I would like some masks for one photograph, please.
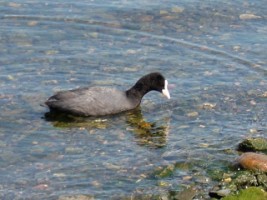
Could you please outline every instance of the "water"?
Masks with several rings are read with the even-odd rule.
[[[58,199],[66,196],[87,195],[96,199],[118,199],[150,195],[168,195],[170,191],[181,191],[191,184],[199,190],[196,199],[206,198],[209,189],[218,182],[210,177],[210,171],[226,170],[238,154],[235,150],[237,143],[247,137],[265,136],[267,119],[266,92],[267,79],[266,56],[267,42],[266,3],[262,1],[179,1],[123,1],[61,1],[1,1],[0,6],[0,128],[0,193],[1,199]],[[171,100],[164,99],[157,93],[151,93],[145,97],[139,110],[119,115],[93,119],[55,119],[44,116],[48,109],[39,105],[56,91],[90,85],[111,86],[127,90],[140,76],[153,71],[161,71],[172,85]],[[160,176],[160,170],[173,165],[177,166],[169,176]]]

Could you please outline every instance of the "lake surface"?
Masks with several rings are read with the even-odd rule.
[[[228,171],[238,153],[235,146],[246,137],[266,136],[267,128],[267,12],[267,5],[265,1],[256,0],[240,1],[188,1],[160,0],[74,1],[70,0],[44,1],[23,0],[12,1],[2,0],[0,4],[0,172],[0,199],[62,199],[66,196],[102,199],[124,199],[162,196],[167,198],[170,193],[183,191],[190,186],[197,189],[196,199],[207,199],[209,190],[217,183],[210,174],[216,171]],[[125,90],[132,86],[141,76],[154,71],[159,71],[169,80],[171,99],[167,100],[158,93],[152,92],[145,96],[139,109],[118,115],[99,118],[54,118],[45,114],[49,110],[41,105],[50,96],[57,91],[91,85],[114,87]],[[164,175],[163,171],[172,168],[170,175]]]

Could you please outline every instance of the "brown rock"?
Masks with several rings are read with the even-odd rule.
[[[257,171],[267,172],[267,155],[260,154],[248,152],[249,153],[245,153],[240,156],[237,161],[238,161],[239,164],[245,169]]]

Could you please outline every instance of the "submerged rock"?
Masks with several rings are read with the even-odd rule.
[[[247,187],[255,186],[259,186],[257,179],[257,177],[252,173],[248,171],[242,171],[238,176],[234,178],[232,182],[230,184],[230,188],[234,191],[246,188]]]
[[[267,189],[267,174],[266,173],[264,174],[258,174],[257,177],[258,184],[264,188],[266,191]]]
[[[258,16],[252,13],[247,13],[243,14],[240,14],[239,17],[241,20],[246,20],[257,19],[261,19],[261,16]]]
[[[172,175],[175,169],[175,165],[173,164],[171,164],[165,167],[162,167],[157,170],[156,171],[155,177],[158,178],[164,178],[168,177]]]
[[[92,200],[96,199],[92,196],[88,195],[75,195],[71,196],[61,196],[57,199],[60,200]]]
[[[267,139],[265,138],[249,138],[245,140],[238,145],[238,150],[241,151],[267,151]]]
[[[174,191],[170,191],[169,194],[169,198],[167,199],[183,200],[191,200],[195,197],[197,193],[197,189],[193,186],[189,186],[191,187],[186,188],[182,191],[178,192]]]
[[[267,155],[260,154],[256,153],[254,153],[248,152],[250,153],[245,153],[240,156],[237,160],[238,164],[244,168],[245,169],[256,171],[267,172]]]
[[[226,196],[230,194],[231,192],[231,190],[229,189],[223,189],[215,191],[210,191],[209,193],[210,197],[217,198],[221,198]]]
[[[230,182],[226,182],[222,181],[209,192],[209,196],[213,198],[220,199],[225,196],[232,195],[237,193],[241,190],[245,189],[249,187],[256,187],[261,188],[267,191],[267,174],[264,172],[247,171],[243,171],[241,170],[242,171],[238,171],[235,173],[231,174],[231,180]]]

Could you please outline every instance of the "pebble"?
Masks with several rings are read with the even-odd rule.
[[[137,50],[132,49],[128,49],[127,51],[126,49],[126,54],[128,55],[133,54],[133,55],[137,53]]]
[[[26,24],[29,26],[36,26],[38,23],[38,21],[30,21]]]
[[[96,181],[92,181],[91,184],[93,186],[97,188],[100,188],[102,185],[99,181],[95,180]]]
[[[187,113],[187,116],[190,117],[197,117],[199,115],[198,112],[194,111],[192,112]]]
[[[238,163],[245,169],[257,171],[267,172],[267,155],[260,154],[256,153],[248,152],[250,153],[245,153],[240,156],[237,160]]]
[[[22,4],[11,2],[7,5],[14,8],[20,8],[22,6],[20,5]]]
[[[15,79],[12,75],[8,75],[7,78],[9,80],[14,80]]]
[[[258,133],[258,130],[254,128],[250,128],[252,129],[249,129],[249,131],[251,134],[255,134]]]
[[[65,149],[65,153],[70,154],[79,154],[83,152],[83,149],[78,147],[66,147]]]
[[[238,51],[242,48],[238,45],[234,46],[233,45],[233,49],[234,51]]]
[[[206,143],[200,143],[199,146],[203,148],[206,148],[210,146],[210,144]]]
[[[185,176],[181,179],[185,181],[190,180],[194,177],[191,176]]]
[[[54,173],[53,176],[59,178],[66,177],[66,174],[62,173]]]
[[[98,32],[91,32],[93,33],[89,33],[89,37],[90,36],[93,38],[98,38],[98,34],[99,36]]]
[[[216,105],[215,103],[211,103],[207,102],[203,104],[203,108],[206,109],[213,109],[217,106]]]
[[[255,100],[251,100],[250,103],[251,105],[255,106],[257,104]]]
[[[260,19],[261,17],[254,14],[242,14],[238,17],[242,20],[246,20],[255,19]]]
[[[48,55],[54,55],[58,53],[58,51],[56,50],[49,50],[45,51],[45,54]]]
[[[198,176],[197,178],[196,176],[196,181],[199,183],[206,184],[210,182],[210,178],[205,176]]]
[[[140,70],[140,67],[136,66],[133,66],[129,67],[124,67],[123,70],[125,72],[136,72]]]
[[[173,20],[177,17],[175,16],[167,15],[162,18],[165,20]]]
[[[154,16],[150,15],[142,15],[144,16],[140,16],[139,20],[142,22],[151,22],[154,18]]]
[[[213,74],[213,72],[209,71],[205,71],[204,74],[206,76],[212,76]]]
[[[159,181],[158,184],[158,186],[163,187],[170,187],[171,185],[171,184],[165,181]]]
[[[228,183],[230,183],[232,180],[232,178],[230,177],[223,179],[223,182]]]
[[[267,91],[265,92],[261,95],[261,97],[265,97],[263,98],[267,97]]]
[[[165,15],[169,14],[169,12],[165,10],[160,10],[160,15]]]
[[[191,126],[186,125],[182,125],[177,128],[179,129],[186,129],[190,127]]]
[[[121,166],[120,165],[116,165],[111,163],[106,163],[104,164],[107,169],[112,170],[120,170],[121,168]]]
[[[34,145],[38,145],[40,143],[37,141],[33,141],[32,144]]]
[[[41,184],[34,186],[34,189],[40,190],[44,190],[48,189],[48,185],[46,184]]]
[[[176,13],[181,13],[185,10],[184,9],[183,7],[173,7],[171,10],[171,12]]]

